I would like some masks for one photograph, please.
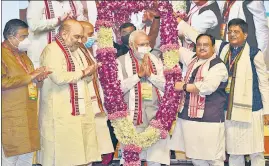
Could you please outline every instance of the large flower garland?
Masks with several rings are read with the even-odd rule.
[[[101,1],[98,6],[98,20],[96,23],[96,28],[98,31],[98,41],[97,60],[103,64],[98,70],[100,80],[104,93],[104,105],[108,113],[108,117],[111,121],[114,128],[114,131],[119,141],[125,145],[124,150],[124,157],[125,161],[124,165],[129,166],[138,166],[141,164],[139,155],[143,148],[147,148],[158,141],[160,138],[165,139],[167,136],[173,122],[176,118],[177,109],[181,93],[174,90],[174,83],[181,80],[181,71],[177,64],[179,60],[178,51],[179,45],[177,35],[177,24],[173,14],[172,5],[167,1],[162,1],[158,2],[158,7],[162,20],[160,29],[162,50],[164,58],[164,63],[166,67],[164,73],[166,81],[164,95],[156,115],[156,119],[151,121],[149,126],[143,133],[137,133],[132,121],[127,118],[127,106],[123,98],[123,93],[120,87],[120,82],[117,77],[116,51],[113,47],[112,29],[117,29],[112,25],[115,21],[117,27],[128,20],[132,12],[137,12],[153,6],[154,1]]]

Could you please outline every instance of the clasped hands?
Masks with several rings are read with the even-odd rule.
[[[45,67],[41,67],[39,68],[38,68],[32,72],[30,73],[32,80],[38,80],[36,81],[40,82],[47,78],[49,74],[53,73],[47,69],[49,68]]]
[[[145,54],[143,60],[142,59],[142,64],[140,65],[138,74],[139,78],[148,77],[152,76],[151,75],[151,72],[150,67],[148,61],[149,63],[149,55],[147,54]]]
[[[99,67],[103,64],[99,63],[95,63],[95,64],[89,66],[83,70],[82,69],[83,74],[82,78],[88,76],[90,76],[97,71],[98,67]]]

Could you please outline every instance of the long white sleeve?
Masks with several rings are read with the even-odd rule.
[[[249,11],[253,14],[253,16],[255,27],[256,36],[258,44],[258,48],[262,50],[263,54],[266,49],[268,45],[269,39],[269,33],[268,22],[266,17],[266,13],[263,1],[253,1],[249,3],[247,7],[248,7]]]
[[[211,29],[218,25],[218,21],[216,15],[212,12],[214,11],[208,10],[206,11],[205,11],[194,18],[193,19],[192,24],[191,26],[199,32],[201,33],[205,33],[208,29]]]
[[[158,66],[158,69],[156,66],[157,74],[158,75],[156,75],[152,73],[151,74],[151,75],[148,79],[153,85],[163,92],[164,92],[165,86],[165,78],[163,72],[163,65],[161,59],[158,59],[158,63],[154,65]]]
[[[49,77],[55,84],[59,85],[63,85],[71,83],[75,83],[80,80],[83,74],[82,71],[80,71],[70,72],[66,71],[66,65],[62,64],[65,62],[65,59],[54,52],[47,46],[42,53],[41,56],[40,63],[42,64],[39,66],[45,66],[49,68],[49,71],[52,71],[52,74],[49,75]]]
[[[86,21],[87,19],[84,15],[84,9],[82,4],[81,1],[73,1],[75,4],[77,12],[77,20],[80,21]]]
[[[200,33],[184,21],[183,20],[181,21],[180,22],[177,27],[179,33],[181,33],[188,38],[193,42],[196,43],[196,39]],[[221,40],[216,40],[215,45],[215,52],[218,56],[219,49],[222,42]],[[182,49],[184,48],[180,48],[180,51],[186,52],[187,51]],[[184,55],[182,54],[184,53],[180,54],[180,55]]]
[[[223,64],[225,63],[221,63],[217,64],[211,68],[209,70],[206,76],[205,76],[203,81],[201,81],[194,83],[197,88],[200,92],[198,93],[201,95],[209,95],[216,91],[221,82],[226,82],[228,78],[228,72],[226,66]]]
[[[44,1],[30,1],[29,5],[27,9],[27,22],[29,26],[29,28],[32,32],[37,33],[52,30],[56,28],[57,27],[58,19],[58,18],[49,19],[45,19],[43,16],[45,12],[45,5]]]
[[[192,59],[195,54],[195,52],[193,52],[184,47],[180,47],[179,52],[180,59],[179,59],[182,64],[186,66],[188,66]]]
[[[140,80],[140,77],[139,79],[138,74],[135,74],[129,77],[124,79],[123,76],[122,66],[119,60],[117,60],[118,68],[118,78],[121,82],[121,88],[124,94],[126,93],[134,87]]]
[[[255,56],[254,60],[254,64],[256,68],[257,74],[258,74],[259,88],[261,95],[262,99],[263,107],[264,114],[268,114],[269,116],[269,84],[268,75],[266,71],[266,66],[264,61],[262,52],[260,52]]]
[[[95,25],[97,18],[97,13],[96,2],[94,1],[86,1],[87,5],[88,15],[89,22],[95,26]]]

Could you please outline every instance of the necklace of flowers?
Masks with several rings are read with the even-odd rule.
[[[160,139],[164,139],[168,136],[168,132],[176,118],[177,111],[181,93],[174,90],[174,85],[176,81],[181,81],[182,77],[181,70],[178,65],[179,57],[178,51],[179,47],[177,27],[177,22],[173,15],[173,5],[167,1],[162,1],[158,2],[158,9],[162,18],[160,27],[161,45],[161,51],[163,52],[165,71],[164,69],[164,74],[166,81],[164,94],[156,114],[156,119],[151,120],[150,124],[143,133],[137,133],[133,124],[127,117],[127,106],[123,98],[123,93],[120,87],[121,82],[118,80],[117,75],[116,50],[113,46],[113,29],[116,30],[114,22],[118,23],[116,25],[127,22],[130,17],[131,13],[136,13],[153,6],[154,1],[100,1],[98,7],[98,18],[96,24],[96,29],[98,32],[98,37],[97,41],[98,45],[97,56],[97,61],[102,63],[102,66],[97,70],[100,78],[100,82],[104,92],[104,105],[107,111],[109,120],[111,120],[114,131],[119,141],[120,142],[125,145],[123,154],[125,162],[124,166],[140,166],[141,162],[139,156],[140,152],[155,143]]]

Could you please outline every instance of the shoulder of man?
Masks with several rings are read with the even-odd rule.
[[[122,55],[118,57],[117,56],[117,60],[121,63],[123,63],[125,60],[126,56],[130,56],[129,52],[127,52],[127,53]]]
[[[199,14],[200,14],[206,11],[211,10],[219,10],[220,13],[220,9],[218,3],[215,1],[210,1],[212,2],[208,5],[204,7],[199,10]]]
[[[53,41],[46,46],[47,47],[51,48],[55,47],[59,47],[57,43],[55,42],[57,41]]]
[[[218,55],[216,56],[220,57],[220,55],[222,52],[224,47],[230,44],[228,43],[230,42],[222,41],[219,48]]]
[[[218,57],[216,57],[210,61],[210,63],[209,68],[210,68],[218,64],[223,63],[221,64],[225,65],[223,61]]]
[[[41,55],[44,53],[48,53],[49,50],[50,54],[52,52],[58,52],[60,49],[61,51],[61,49],[55,41],[52,42],[45,47],[42,52]]]
[[[251,47],[250,45],[249,49],[250,47],[250,58],[253,59],[254,59],[256,55],[260,52],[262,51],[260,49],[256,47]]]

